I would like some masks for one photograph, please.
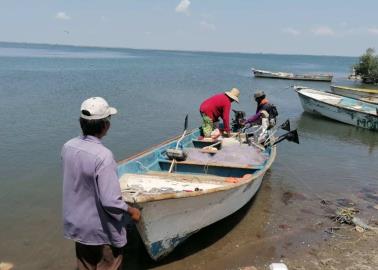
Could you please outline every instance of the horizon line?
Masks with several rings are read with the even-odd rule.
[[[181,52],[204,53],[209,53],[232,54],[253,54],[276,55],[299,56],[306,56],[329,57],[342,57],[357,58],[361,56],[342,55],[320,54],[296,54],[284,53],[262,52],[254,52],[232,51],[222,51],[200,50],[196,50],[174,49],[168,49],[146,48],[138,48],[126,47],[110,46],[88,45],[71,44],[49,43],[30,42],[12,41],[1,41],[0,39],[0,43],[15,44],[21,44],[40,45],[59,46],[76,47],[87,48],[110,49],[124,49],[135,50],[154,51],[177,52]]]

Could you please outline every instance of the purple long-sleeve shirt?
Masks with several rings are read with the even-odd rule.
[[[246,124],[251,124],[255,122],[260,118],[261,114],[261,112],[259,111],[254,115],[253,115],[246,120],[245,123]]]
[[[251,124],[255,122],[260,119],[261,115],[261,111],[264,110],[268,111],[268,107],[269,101],[267,99],[263,99],[258,105],[256,109],[256,113],[248,118],[245,123],[246,124]]]
[[[125,216],[128,206],[122,199],[118,177],[116,171],[116,163],[110,150],[104,146],[98,138],[93,136],[82,136],[72,139],[65,143],[62,149],[63,175],[63,206],[64,236],[77,242],[89,245],[97,245],[108,244],[118,247],[123,247],[126,243],[126,221]]]

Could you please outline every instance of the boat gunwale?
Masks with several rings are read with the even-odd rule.
[[[347,98],[352,99],[354,98],[351,98],[335,94],[314,89],[310,88],[301,88],[300,90],[296,90],[296,92],[300,95],[317,101],[318,102],[322,103],[327,105],[336,107],[340,109],[344,109],[350,111],[360,113],[377,117],[378,115],[370,112],[361,111],[353,108],[349,107],[340,106],[339,104],[332,104],[315,98],[304,94],[299,91],[307,89],[320,92],[326,94],[331,95],[342,98]],[[374,104],[360,100],[359,101],[363,103],[368,103],[364,105],[373,106]]]
[[[335,88],[339,90],[346,91],[350,90],[351,91],[361,92],[376,95],[378,95],[378,89],[371,89],[357,88],[345,86],[331,85],[331,89],[333,90]]]
[[[363,102],[370,104],[374,106],[374,105],[378,105],[378,96],[377,98],[370,96],[362,96],[359,98],[354,98],[350,96],[349,96],[345,93],[336,93],[332,90],[330,91],[325,91],[325,93],[334,94],[338,95],[342,97],[356,99]],[[377,99],[377,101],[372,100],[374,99]]]
[[[242,180],[237,183],[231,183],[228,185],[224,185],[214,188],[205,190],[186,192],[186,191],[166,193],[162,194],[141,195],[137,198],[133,197],[133,201],[128,200],[122,193],[123,199],[128,203],[144,203],[154,201],[173,199],[186,198],[204,195],[213,193],[220,192],[232,189],[248,184],[259,177],[267,171],[271,166],[276,156],[276,146],[272,146],[270,150],[271,151],[268,159],[263,168],[257,169],[255,173],[251,174],[250,173],[251,177],[245,179],[241,178],[236,179]],[[146,155],[150,153],[155,149],[161,147],[170,143],[176,139],[180,138],[180,134],[167,140],[157,145],[147,149],[128,158],[118,162],[118,165],[120,165],[137,158]],[[209,175],[195,175],[195,177],[211,177],[210,173]],[[214,177],[221,179],[224,178],[225,180],[229,177],[223,177],[214,175]],[[191,135],[197,129],[192,129],[187,135]],[[160,175],[164,175],[163,173]],[[187,175],[190,176],[190,174]]]

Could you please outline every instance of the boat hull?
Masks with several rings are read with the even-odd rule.
[[[199,230],[228,216],[238,210],[248,202],[256,193],[260,187],[265,172],[252,181],[246,184],[233,189],[205,194],[200,196],[165,200],[142,203],[137,205],[142,209],[141,215],[143,219],[137,223],[137,228],[151,258],[156,260],[170,253],[174,248],[185,240],[191,235]]]
[[[291,80],[312,81],[331,82],[333,77],[332,75],[299,75],[288,73],[265,72],[262,72],[257,70],[253,70],[254,76],[257,77],[265,78],[280,79]]]
[[[250,164],[234,166],[219,163],[215,164],[208,162],[204,164],[186,161],[177,162],[176,173],[167,174],[166,162],[160,160],[161,152],[175,145],[176,140],[172,139],[123,161],[119,162],[118,171],[123,198],[128,203],[140,209],[141,213],[141,220],[136,223],[136,227],[151,258],[157,260],[169,254],[178,245],[195,232],[230,215],[245,205],[256,193],[259,189],[265,174],[275,160],[276,154],[276,145],[266,148],[265,157],[260,165],[251,165],[254,161]],[[153,183],[154,187],[158,186],[157,182],[162,181],[161,188],[171,187],[161,179],[172,179],[176,188],[180,179],[186,178],[185,189],[178,193],[153,193],[145,195],[138,194],[138,191],[129,191],[135,186],[135,182],[131,182],[131,178],[140,183],[142,178],[147,180],[143,183]],[[183,145],[192,143],[199,135],[199,131],[188,134],[183,141]],[[161,166],[162,171],[157,171],[157,165]],[[214,185],[208,189],[203,185]],[[241,145],[237,140],[235,144],[230,145]],[[189,182],[194,184],[187,186]]]
[[[357,99],[362,101],[367,102],[374,104],[378,104],[378,90],[374,90],[355,88],[343,87],[335,86],[331,86],[331,91],[336,94],[340,95]]]
[[[328,118],[359,127],[372,130],[378,131],[378,117],[373,115],[351,110],[349,109],[331,105],[321,101],[315,99],[298,92],[302,106],[306,112],[317,114],[324,116]]]

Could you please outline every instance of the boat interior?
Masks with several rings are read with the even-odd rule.
[[[347,108],[362,112],[371,114],[376,115],[378,106],[373,104],[350,98],[316,90],[305,88],[300,90],[300,92],[307,96],[308,96],[317,100],[319,100],[332,105],[336,105]]]
[[[167,193],[187,191],[199,191],[216,188],[227,185],[238,183],[247,179],[251,179],[251,175],[263,169],[270,155],[270,147],[264,151],[254,146],[243,143],[243,139],[239,138],[235,134],[229,138],[223,138],[219,148],[215,153],[205,153],[201,150],[208,146],[214,144],[214,141],[206,140],[198,140],[199,132],[198,130],[184,137],[178,147],[186,153],[186,159],[181,161],[171,160],[167,155],[167,149],[172,149],[176,148],[177,140],[169,142],[133,158],[119,163],[118,169],[118,173],[121,183],[122,192],[134,197],[136,193]]]

